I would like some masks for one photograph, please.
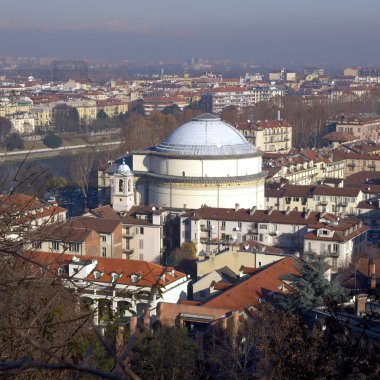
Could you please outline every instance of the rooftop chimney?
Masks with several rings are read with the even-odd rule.
[[[238,211],[240,208],[240,204],[236,203],[235,206],[235,211]]]
[[[257,209],[256,205],[255,207],[254,205],[250,210],[250,215],[253,215]]]
[[[370,285],[370,289],[376,289],[377,282],[376,277],[376,273],[375,262],[374,258],[370,258],[369,261],[369,273]]]

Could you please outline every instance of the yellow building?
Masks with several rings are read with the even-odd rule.
[[[266,120],[264,121],[260,121],[249,123],[243,123],[238,125],[237,128],[246,137],[248,141],[255,145],[260,150],[266,152],[274,152],[278,151],[287,152],[292,148],[292,126],[284,120]]]
[[[96,102],[97,104],[97,111],[98,113],[101,109],[102,110],[106,113],[108,117],[113,118],[111,117],[116,117],[120,115],[120,113],[124,113],[128,112],[128,102],[126,101],[115,99],[109,99],[107,100],[100,100]]]

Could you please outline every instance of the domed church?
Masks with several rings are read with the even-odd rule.
[[[266,174],[262,169],[262,154],[250,143],[232,126],[224,122],[219,118],[210,114],[203,114],[196,117],[190,122],[183,124],[158,145],[150,148],[132,152],[132,169],[135,182],[135,204],[141,204],[177,208],[198,208],[204,205],[212,207],[234,208],[238,203],[240,207],[249,208],[255,206],[260,209],[264,209],[264,182]]]

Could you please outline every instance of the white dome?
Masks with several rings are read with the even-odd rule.
[[[234,127],[224,122],[219,118],[211,114],[203,114],[193,118],[193,120],[180,126],[163,141],[152,149],[159,152],[180,155],[198,155],[202,156],[241,155],[256,153],[257,151],[256,147],[247,141],[245,137]]]
[[[122,162],[120,165],[119,165],[116,171],[119,174],[126,176],[132,174],[132,172],[128,165],[126,164],[124,158]]]

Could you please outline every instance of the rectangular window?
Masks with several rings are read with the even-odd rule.
[[[72,252],[80,252],[80,244],[78,243],[69,243],[69,251]]]
[[[106,242],[107,238],[106,235],[101,235],[102,242]]]
[[[262,242],[263,242],[263,234],[259,234],[259,241]]]
[[[221,230],[225,230],[226,226],[226,222],[224,221],[222,221],[221,224]]]
[[[136,227],[136,234],[138,234],[143,235],[144,233],[144,228],[142,227]]]
[[[242,222],[238,222],[238,227],[241,231],[242,227]]]
[[[42,243],[39,241],[35,241],[37,242],[32,242],[32,248],[36,249],[40,249],[42,247]]]
[[[59,251],[60,245],[58,241],[53,241],[52,244],[52,250],[57,251]]]
[[[107,256],[107,252],[106,247],[102,247],[102,256],[105,257]]]
[[[265,224],[260,224],[259,227],[261,229],[267,229],[267,225]]]
[[[141,239],[139,241],[139,249],[143,249],[143,245],[144,241],[145,240]]]
[[[139,260],[143,261],[144,259],[144,255],[143,254],[139,254]]]

